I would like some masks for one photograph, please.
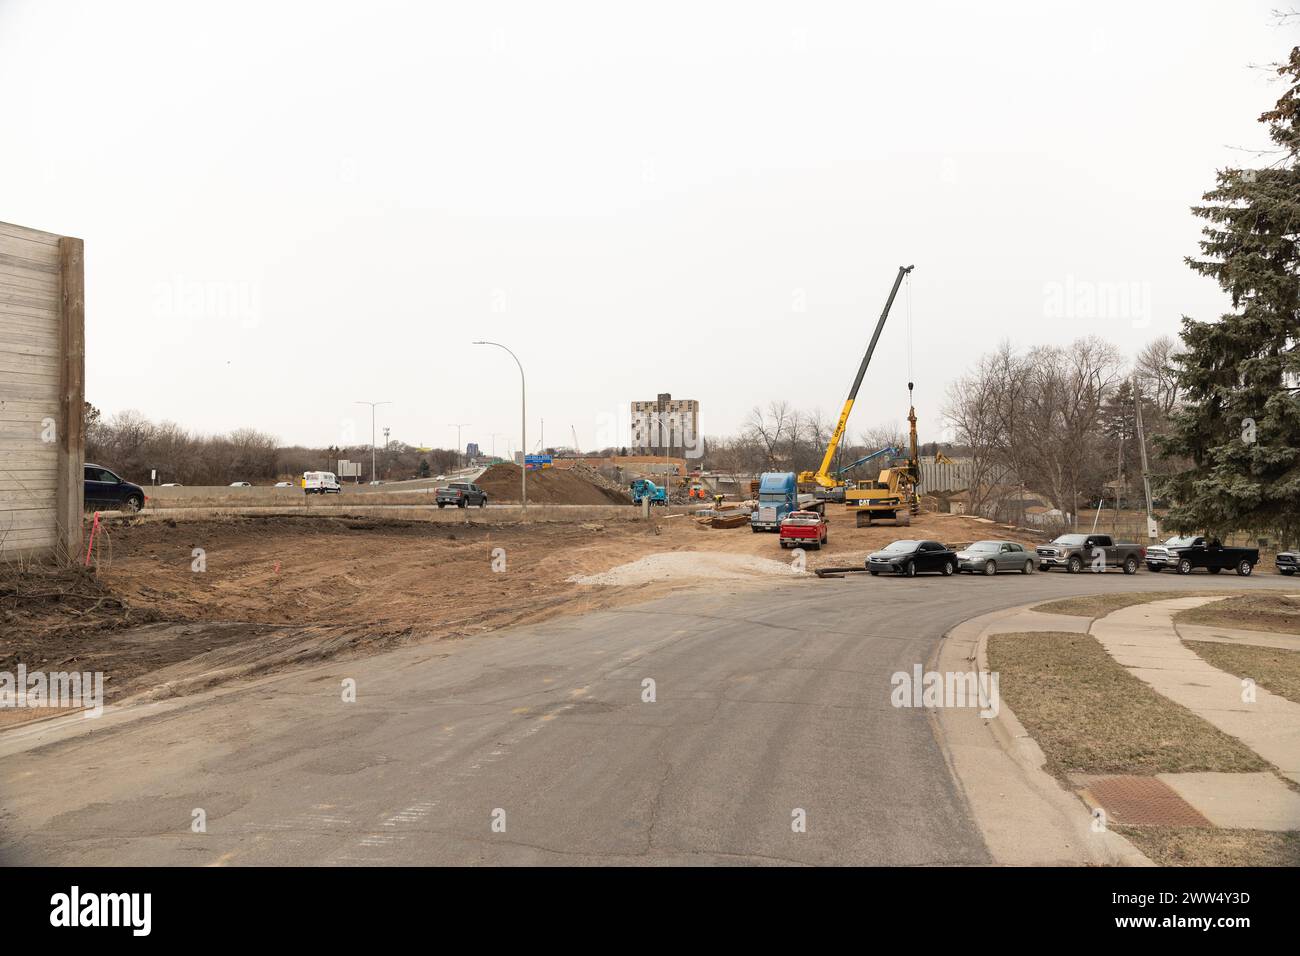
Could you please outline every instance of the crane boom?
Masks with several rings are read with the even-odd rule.
[[[884,455],[888,455],[892,457],[897,457],[900,453],[898,448],[892,446],[888,446],[865,456],[836,471],[835,475],[839,476],[859,466]]]
[[[830,440],[820,467],[816,473],[802,473],[799,477],[800,482],[814,481],[823,488],[830,488],[838,486],[837,479],[830,474],[830,467],[834,456],[846,430],[848,419],[883,328],[903,279],[914,269],[913,265],[899,267],[897,275],[878,321],[843,408],[834,432]]]

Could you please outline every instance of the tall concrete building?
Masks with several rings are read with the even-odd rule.
[[[674,400],[669,393],[660,393],[654,401],[635,401],[631,403],[631,449],[632,454],[664,455],[676,457],[698,457],[702,452],[702,440],[699,429],[699,403],[695,400]]]

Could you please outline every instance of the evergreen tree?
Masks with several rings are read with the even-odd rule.
[[[1185,350],[1179,361],[1178,381],[1185,394],[1185,406],[1172,416],[1170,433],[1157,440],[1164,455],[1189,459],[1191,466],[1166,478],[1162,489],[1175,502],[1167,521],[1181,532],[1277,531],[1288,541],[1300,537],[1300,312],[1300,56],[1299,46],[1276,68],[1287,87],[1274,108],[1260,115],[1276,148],[1276,159],[1261,169],[1224,169],[1193,213],[1208,223],[1202,228],[1201,258],[1186,258],[1190,269],[1215,279],[1230,296],[1233,310],[1213,323],[1184,318],[1181,335]]]

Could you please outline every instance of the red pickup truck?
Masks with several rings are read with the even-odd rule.
[[[779,526],[779,539],[781,548],[807,546],[819,548],[828,542],[828,523],[824,515],[811,511],[793,511],[781,519]]]

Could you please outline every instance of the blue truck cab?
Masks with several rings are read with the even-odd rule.
[[[750,523],[753,532],[765,531],[779,532],[780,520],[793,511],[800,510],[800,497],[798,491],[796,477],[792,471],[778,473],[762,473],[760,480],[758,507],[751,515]]]

